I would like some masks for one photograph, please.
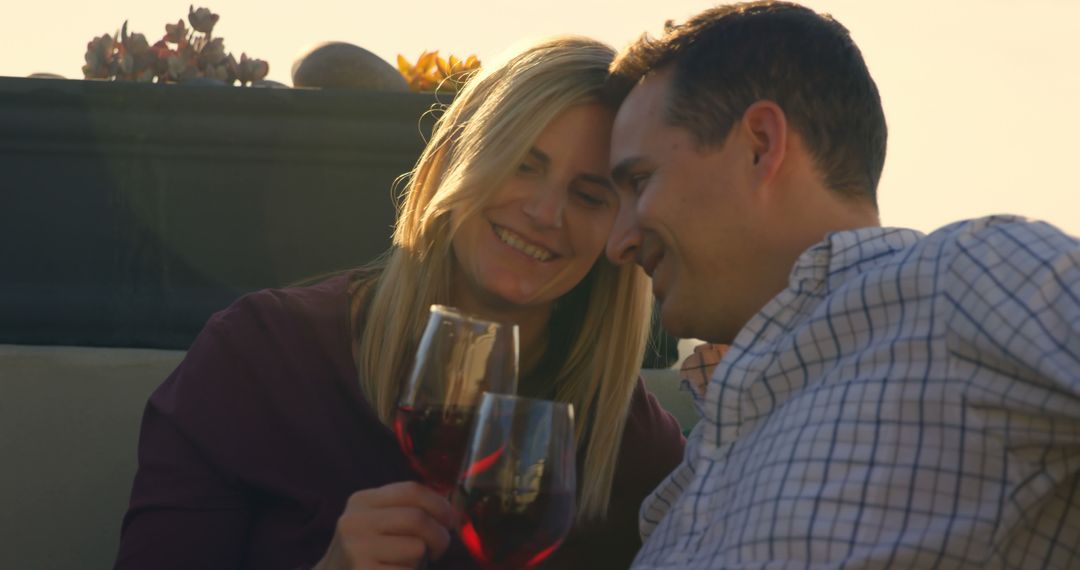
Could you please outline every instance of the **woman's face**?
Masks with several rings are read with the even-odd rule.
[[[588,104],[571,107],[559,114],[546,126],[512,174],[490,196],[475,214],[464,220],[452,243],[457,266],[454,302],[460,306],[500,312],[547,306],[581,282],[602,253],[617,212],[618,205],[607,174],[612,113],[601,105]]]

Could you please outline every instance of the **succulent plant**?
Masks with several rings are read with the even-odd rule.
[[[205,78],[231,84],[239,81],[241,85],[248,85],[266,78],[270,66],[264,61],[242,54],[239,62],[225,48],[223,38],[213,36],[213,29],[219,19],[218,15],[203,7],[196,9],[191,4],[188,15],[189,29],[183,19],[165,25],[165,35],[151,46],[143,34],[128,33],[126,20],[116,35],[106,34],[92,39],[88,44],[83,71],[85,78],[164,83],[182,82],[198,78]]]

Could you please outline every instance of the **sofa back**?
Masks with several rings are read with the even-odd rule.
[[[121,521],[128,502],[136,463],[136,448],[140,418],[148,395],[182,359],[184,351],[150,349],[0,345],[0,454],[4,467],[0,472],[0,568],[28,568],[37,570],[111,567],[117,551]]]

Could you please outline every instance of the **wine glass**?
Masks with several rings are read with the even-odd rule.
[[[477,406],[484,391],[516,393],[518,373],[518,326],[481,319],[443,305],[432,305],[429,319],[419,345],[411,373],[401,389],[394,427],[401,448],[425,484],[446,495],[450,494],[457,480]]]
[[[559,547],[572,526],[575,512],[576,477],[573,408],[569,404],[498,394],[485,394],[480,405],[458,487],[458,506],[462,513],[460,536],[473,557],[485,570],[503,570],[527,568],[540,563]]]

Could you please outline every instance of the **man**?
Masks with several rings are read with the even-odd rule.
[[[875,193],[885,156],[886,128],[877,88],[846,29],[830,17],[788,3],[751,3],[710,9],[657,39],[641,38],[613,64],[614,77],[632,87],[613,126],[612,167],[620,198],[619,215],[606,252],[615,263],[638,262],[652,277],[663,324],[672,334],[732,345],[712,374],[701,404],[703,417],[688,441],[684,462],[641,506],[641,527],[647,540],[634,565],[638,568],[771,568],[818,567],[991,568],[1077,567],[1080,557],[1080,242],[1045,224],[1002,216],[953,224],[931,234],[879,227]]]

